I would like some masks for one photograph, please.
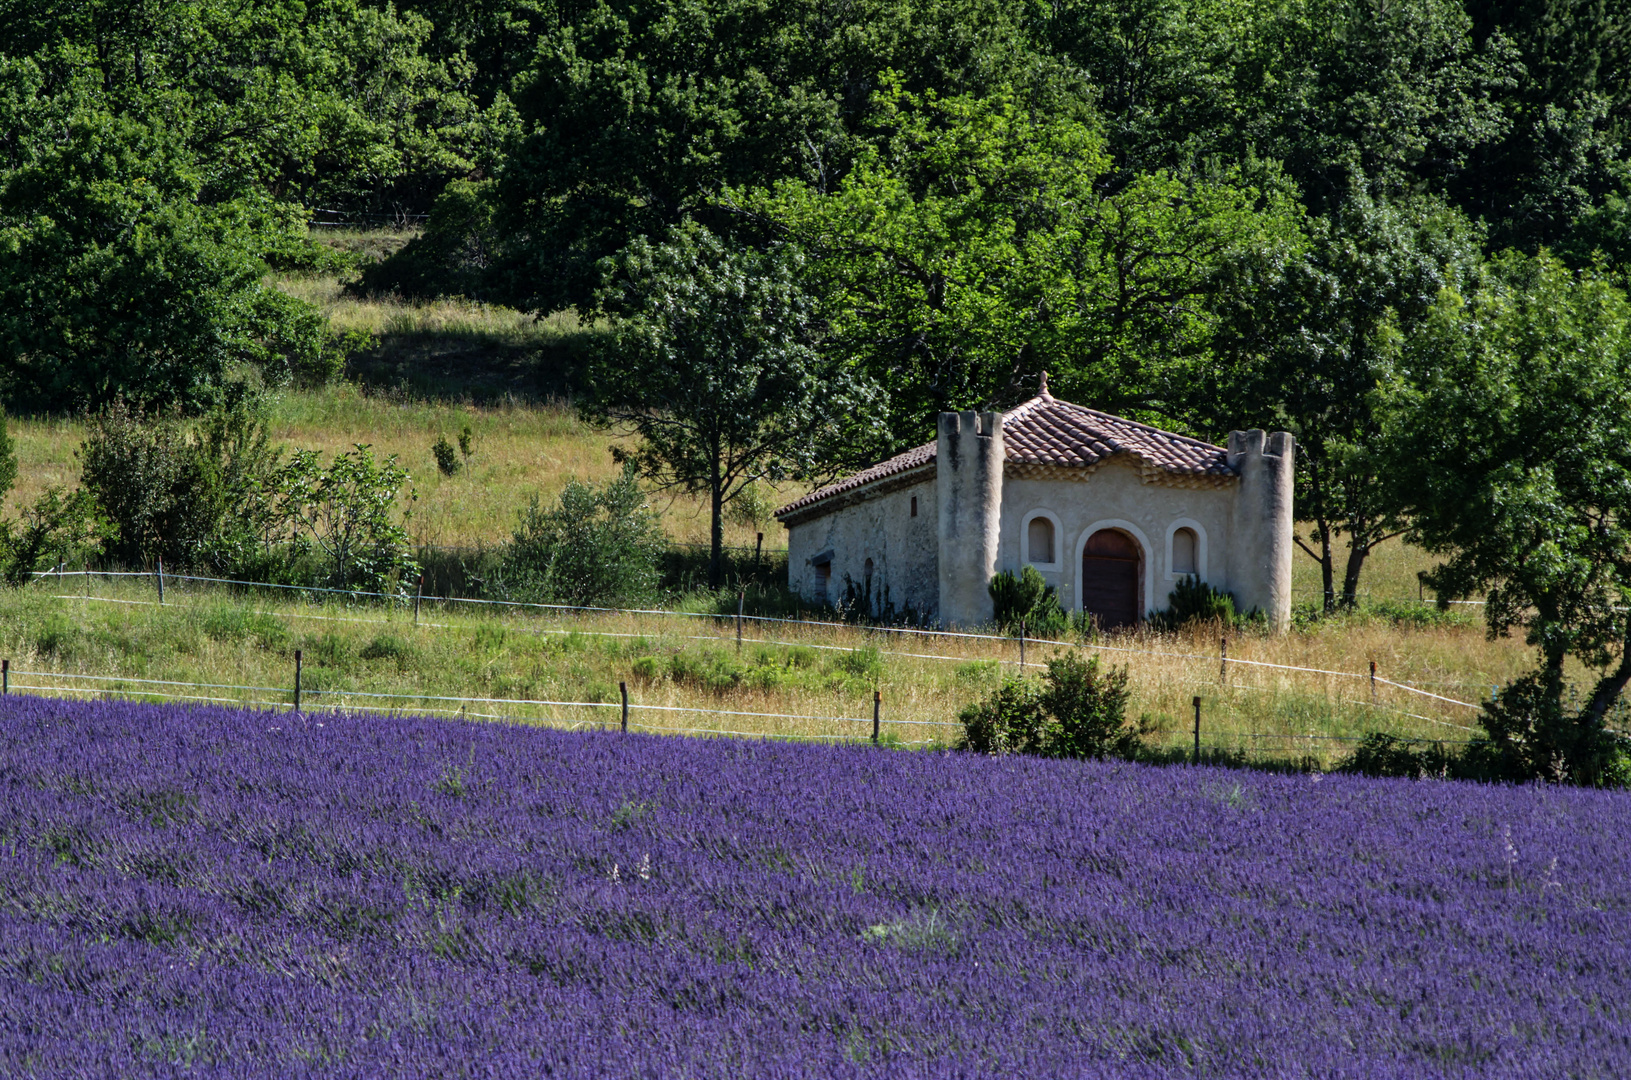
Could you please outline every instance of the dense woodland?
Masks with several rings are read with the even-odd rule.
[[[323,381],[343,369],[345,351],[314,307],[270,285],[269,271],[343,271],[358,294],[460,295],[543,315],[569,310],[606,330],[571,384],[586,417],[637,431],[630,472],[712,496],[716,569],[721,508],[759,478],[810,480],[927,438],[937,409],[1008,406],[1031,396],[1044,369],[1057,395],[1217,440],[1232,427],[1288,428],[1299,440],[1299,543],[1322,565],[1328,607],[1352,602],[1373,545],[1404,530],[1445,561],[1429,580],[1445,596],[1488,594],[1492,633],[1523,627],[1543,656],[1538,695],[1559,709],[1566,656],[1604,673],[1582,714],[1597,724],[1631,677],[1630,448],[1620,429],[1631,398],[1631,12],[1609,0],[849,0],[467,0],[0,0],[0,400],[12,414],[80,411],[132,410],[231,415],[245,387]],[[424,224],[405,249],[366,263],[321,244],[313,220]],[[222,476],[236,460],[228,439],[201,437]]]

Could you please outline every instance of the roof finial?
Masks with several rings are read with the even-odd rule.
[[[1039,396],[1046,399],[1051,399],[1051,395],[1048,389],[1047,380],[1047,372],[1042,371],[1040,378]]]

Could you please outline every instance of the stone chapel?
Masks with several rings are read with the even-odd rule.
[[[993,617],[988,582],[996,572],[1032,565],[1054,586],[1066,610],[1087,610],[1105,630],[1134,626],[1150,611],[1164,609],[1174,584],[1190,573],[1233,596],[1239,610],[1261,609],[1276,632],[1289,625],[1293,536],[1293,439],[1286,432],[1237,431],[1220,447],[1051,397],[1044,377],[1039,395],[1007,412],[940,413],[937,439],[812,492],[777,511],[789,534],[789,585],[796,594],[819,604],[860,597],[877,613],[910,609],[934,625],[975,627]]]

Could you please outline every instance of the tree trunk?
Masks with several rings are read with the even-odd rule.
[[[711,506],[709,584],[711,589],[717,590],[723,586],[723,485],[716,468],[711,485]]]
[[[1363,565],[1371,549],[1370,544],[1360,542],[1357,533],[1351,537],[1344,573],[1342,596],[1342,607],[1351,610],[1357,606],[1357,587]]]
[[[1329,523],[1322,517],[1316,521],[1319,536],[1320,548],[1319,561],[1321,568],[1323,589],[1322,610],[1329,614],[1335,610],[1334,574],[1334,562]]]

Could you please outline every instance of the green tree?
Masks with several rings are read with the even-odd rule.
[[[499,172],[497,198],[508,252],[495,273],[501,295],[516,308],[547,311],[592,305],[599,282],[598,263],[639,236],[656,237],[685,219],[698,220],[717,233],[731,232],[733,221],[713,208],[722,190],[797,176],[825,188],[845,173],[883,71],[899,70],[909,88],[976,93],[1005,83],[1048,82],[1024,32],[1025,8],[995,0],[864,0],[844,5],[815,0],[766,5],[754,0],[601,0],[562,8],[562,20],[539,36],[533,63],[514,83],[513,96],[523,130]]]
[[[322,347],[322,323],[313,308],[262,286],[263,263],[252,253],[279,225],[247,203],[202,204],[200,178],[166,132],[105,114],[76,113],[51,145],[39,148],[25,165],[0,175],[0,394],[15,407],[41,410],[100,406],[121,395],[144,406],[174,403],[200,410],[221,393],[225,373],[233,363],[256,362],[277,370],[318,365]]]
[[[1466,296],[1447,289],[1419,331],[1406,340],[1400,367],[1383,392],[1388,438],[1388,468],[1416,542],[1444,559],[1427,577],[1442,603],[1483,593],[1490,636],[1521,629],[1539,654],[1539,669],[1487,710],[1491,757],[1529,777],[1561,771],[1587,783],[1596,779],[1615,746],[1603,724],[1631,678],[1631,442],[1625,435],[1625,417],[1631,414],[1631,301],[1592,272],[1574,273],[1547,255],[1532,259],[1510,254],[1497,261],[1484,287]],[[1565,662],[1572,658],[1597,675],[1582,706],[1568,701]]]
[[[1295,538],[1302,551],[1320,565],[1325,610],[1354,605],[1365,561],[1378,544],[1405,529],[1387,488],[1387,469],[1375,452],[1381,428],[1371,394],[1401,339],[1415,336],[1443,288],[1466,288],[1475,282],[1481,265],[1478,230],[1450,208],[1428,197],[1392,204],[1371,199],[1361,185],[1329,215],[1308,221],[1306,246],[1292,258],[1267,262],[1246,259],[1229,268],[1234,280],[1215,298],[1223,317],[1215,348],[1226,362],[1204,372],[1190,387],[1195,425],[1219,437],[1229,429],[1256,426],[1289,430],[1297,440],[1296,518],[1312,527]]]
[[[617,264],[606,267],[617,275],[603,302],[618,317],[587,382],[595,391],[580,404],[583,415],[594,423],[622,426],[641,436],[636,450],[613,449],[619,460],[633,464],[641,476],[706,497],[710,510],[710,585],[722,584],[723,519],[727,505],[757,480],[808,479],[847,463],[855,452],[855,434],[876,422],[877,394],[843,365],[824,360],[815,347],[815,305],[796,283],[802,261],[795,251],[782,249],[766,253],[731,246],[699,227],[676,228],[662,245],[636,240]]]
[[[1059,393],[1107,408],[1151,412],[1175,405],[1189,365],[1204,363],[1216,323],[1206,301],[1222,267],[1252,251],[1266,253],[1296,245],[1296,218],[1283,192],[1252,189],[1232,174],[1210,177],[1158,173],[1135,177],[1109,193],[1099,190],[1109,165],[1101,135],[1081,119],[1037,113],[1012,94],[941,99],[896,89],[883,94],[876,121],[891,134],[862,149],[851,172],[830,192],[800,180],[733,194],[733,202],[812,254],[814,280],[830,315],[832,345],[891,391],[895,443],[922,441],[938,411],[1011,402],[1030,395],[1045,367]]]

